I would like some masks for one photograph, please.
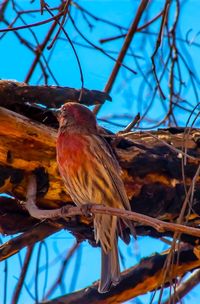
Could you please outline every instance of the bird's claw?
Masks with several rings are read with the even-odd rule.
[[[91,212],[91,208],[93,204],[87,203],[89,204],[85,204],[81,205],[80,209],[81,209],[82,214],[86,217],[91,217],[92,216]]]

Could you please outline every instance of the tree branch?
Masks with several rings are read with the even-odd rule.
[[[7,80],[0,80],[0,106],[7,106],[12,104],[34,103],[41,104],[49,108],[58,108],[65,102],[69,100],[78,102],[81,92],[81,103],[88,105],[100,104],[105,102],[106,99],[111,101],[111,97],[107,93],[95,90],[89,90],[85,89],[81,90],[65,87],[53,86],[33,86],[18,82]]]
[[[45,304],[67,304],[71,303],[76,304],[82,303],[83,304],[93,303],[98,304],[109,304],[118,302],[122,303],[139,295],[144,294],[150,291],[157,290],[163,282],[163,268],[169,252],[164,252],[144,259],[137,265],[126,270],[122,274],[120,283],[115,287],[114,287],[107,293],[102,294],[98,293],[97,288],[98,283],[94,283],[93,285],[73,293],[59,297],[55,299],[45,302]],[[186,245],[180,249],[180,251],[175,253],[173,263],[173,271],[167,274],[164,284],[166,285],[178,276],[182,276],[186,272],[200,266],[200,260],[194,253],[194,249]]]
[[[198,284],[199,284],[200,280],[200,269],[196,269],[190,276],[190,277],[183,282],[178,286],[177,287],[175,293],[172,295],[171,295],[170,299],[169,299],[162,303],[163,304],[169,304],[171,300],[172,299],[173,299],[173,303],[180,303],[180,300],[185,296]]]
[[[118,217],[134,221],[152,227],[159,232],[170,231],[182,233],[198,237],[200,238],[200,229],[186,226],[180,224],[168,223],[145,215],[130,211],[126,210],[122,210],[118,208],[114,208],[95,204],[88,205],[88,212],[92,214],[103,214],[114,215]],[[25,203],[25,208],[27,209],[31,216],[41,220],[46,219],[50,219],[62,217],[65,218],[77,215],[83,215],[83,211],[81,207],[73,207],[65,206],[59,209],[49,210],[43,210],[38,208],[36,204],[36,196],[37,192],[36,177],[33,175],[31,175],[28,180],[27,193],[27,200]]]
[[[174,221],[180,213],[181,208],[185,198],[184,184],[182,178],[181,159],[184,155],[188,160],[185,167],[186,181],[185,187],[190,186],[197,169],[200,157],[198,148],[200,133],[197,129],[191,130],[185,141],[185,136],[184,129],[171,128],[171,129],[154,132],[124,134],[119,136],[109,136],[104,132],[105,139],[112,144],[123,171],[122,176],[130,203],[134,212],[150,216],[150,217],[160,219],[167,221]],[[30,174],[36,174],[37,182],[37,205],[41,216],[41,209],[55,209],[51,211],[55,214],[56,210],[67,204],[72,204],[71,199],[65,191],[65,187],[58,173],[56,161],[55,145],[56,139],[56,130],[41,124],[37,123],[32,120],[3,108],[0,108],[0,117],[1,121],[0,136],[1,140],[0,151],[0,191],[10,193],[19,200],[25,201],[28,181]],[[15,226],[10,227],[5,223],[10,221],[10,214],[11,210],[7,209],[7,205],[0,201],[0,212],[1,222],[0,227],[4,233],[16,233],[24,230],[25,225],[31,226],[31,221],[25,223],[25,219],[29,217],[25,213],[14,230]],[[195,182],[194,202],[188,225],[192,225],[197,227],[200,207],[200,198],[199,176]],[[77,226],[84,224],[84,229],[88,226],[89,236],[92,230],[90,221],[81,216],[78,220]],[[144,223],[140,218],[138,221],[143,223],[138,225],[140,229],[144,225],[152,224],[152,219]],[[160,226],[158,230],[163,227],[164,231],[171,231],[170,227],[170,223],[166,223],[166,226]],[[187,146],[187,153],[182,152],[182,145],[184,141]],[[12,218],[14,212],[22,213],[22,208],[18,205],[16,211],[12,212]],[[196,230],[195,237],[200,236]],[[186,230],[177,230],[183,233]],[[135,216],[133,220],[137,221]],[[197,224],[194,223],[196,218]],[[175,227],[172,231],[176,231]],[[155,229],[158,228],[155,224]]]
[[[137,10],[137,13],[133,20],[131,25],[129,29],[125,38],[124,42],[117,59],[111,74],[106,85],[104,89],[105,92],[108,93],[110,92],[117,76],[121,66],[121,62],[122,63],[124,59],[128,49],[130,45],[135,33],[137,32],[137,28],[143,14],[148,4],[149,0],[142,0]],[[94,114],[97,114],[100,109],[101,105],[97,105],[94,109]]]

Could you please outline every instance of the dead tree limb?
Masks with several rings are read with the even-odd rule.
[[[8,80],[0,80],[0,106],[6,106],[13,104],[21,104],[26,102],[30,103],[34,103],[41,104],[47,107],[58,108],[65,102],[68,100],[72,100],[77,101],[81,95],[81,102],[87,105],[101,104],[105,102],[106,99],[111,101],[111,97],[107,93],[96,90],[88,90],[86,89],[80,90],[67,87],[51,86],[39,86],[27,85],[26,83],[22,83]]]
[[[49,225],[45,223],[40,223],[42,224],[37,224],[34,226],[29,230],[18,236],[14,238],[0,246],[0,261],[2,261],[15,254],[25,247],[30,246],[42,240],[56,232],[60,230],[63,227],[56,225]]]
[[[121,282],[117,286],[112,288],[109,293],[100,294],[97,290],[97,283],[91,286],[70,294],[62,296],[44,303],[49,304],[76,304],[80,303],[85,304],[89,303],[102,304],[121,303],[140,295],[160,288],[163,282],[163,268],[169,252],[163,252],[162,254],[158,254],[144,259],[137,265],[127,270],[122,273]],[[200,263],[198,256],[196,256],[193,249],[189,246],[185,246],[177,253],[176,251],[173,262],[173,271],[167,275],[164,284],[167,286],[172,279],[176,280],[177,276],[182,276],[186,272],[199,267]],[[178,257],[178,263],[176,262]]]
[[[171,128],[167,130],[160,130],[156,132],[132,133],[123,135],[107,137],[106,138],[114,148],[123,171],[122,176],[133,211],[147,215],[155,218],[173,221],[178,217],[185,197],[185,190],[182,177],[182,173],[181,160],[186,157],[185,175],[186,187],[189,187],[196,172],[199,162],[200,155],[199,150],[199,141],[200,131],[197,129],[190,130],[188,135],[184,129]],[[0,119],[1,123],[0,134],[0,193],[6,192],[10,193],[19,200],[25,200],[28,176],[34,171],[37,177],[37,204],[39,208],[49,209],[60,208],[65,204],[71,203],[70,197],[66,194],[64,186],[57,170],[55,146],[56,138],[56,130],[8,110],[4,108],[0,108]],[[191,213],[189,219],[192,226],[197,227],[200,213],[200,199],[199,176],[196,181],[194,199]],[[8,233],[2,223],[6,222],[6,215],[9,219],[9,212],[5,210],[4,204],[0,204],[0,210],[4,215],[4,220],[0,225],[3,233]],[[20,222],[22,229],[17,225],[16,233],[24,229],[23,221]],[[88,225],[88,221],[81,219],[80,223]],[[182,150],[183,144],[187,147],[187,153]],[[18,206],[20,214],[23,209]]]

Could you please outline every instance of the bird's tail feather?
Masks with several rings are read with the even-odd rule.
[[[117,241],[117,237],[115,237],[115,240],[112,249],[107,252],[109,253],[105,253],[103,249],[101,251],[102,258],[101,265],[101,279],[98,290],[100,293],[104,293],[108,291],[113,284],[114,286],[118,284],[120,280],[120,270],[118,252]]]

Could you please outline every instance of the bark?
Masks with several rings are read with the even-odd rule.
[[[42,303],[49,304],[80,304],[78,303],[86,304],[90,303],[101,304],[122,303],[128,300],[150,291],[157,290],[161,286],[165,287],[175,280],[178,276],[182,276],[186,272],[198,267],[199,267],[200,263],[199,257],[195,255],[194,250],[188,246],[184,246],[179,252],[179,254],[175,253],[173,263],[170,269],[170,275],[168,274],[163,282],[163,275],[165,268],[165,263],[168,256],[168,252],[164,252],[144,259],[137,265],[123,272],[122,275],[121,282],[117,286],[112,288],[109,293],[100,294],[97,290],[97,284],[95,284],[79,291],[50,300]]]
[[[13,103],[6,106],[11,109],[0,108],[0,193],[10,193],[14,198],[0,197],[0,232],[8,234],[23,233],[4,244],[0,248],[0,260],[4,260],[25,247],[31,245],[64,228],[72,232],[79,241],[87,239],[95,247],[92,221],[81,216],[74,216],[65,220],[59,219],[51,221],[41,222],[30,217],[21,202],[26,196],[28,176],[34,172],[37,178],[37,204],[38,208],[51,209],[58,208],[66,204],[72,204],[71,200],[67,193],[57,170],[55,146],[57,121],[52,112],[26,105],[22,103],[17,104]],[[166,221],[175,222],[180,213],[186,195],[185,191],[191,184],[199,165],[199,143],[200,131],[196,129],[171,128],[152,132],[140,132],[115,136],[102,129],[102,133],[113,148],[123,171],[122,176],[130,202],[133,211]],[[77,303],[84,302],[86,294],[92,299],[96,299],[96,303],[111,303],[122,302],[138,295],[157,288],[161,284],[163,264],[168,254],[148,258],[144,260],[137,266],[129,270],[124,274],[123,279],[119,286],[108,294],[104,295],[98,294],[95,288],[91,288],[87,291],[81,291],[54,301],[53,303],[73,303],[72,298]],[[180,267],[175,265],[173,278],[199,266],[199,258],[192,246],[199,243],[199,238],[182,233],[181,240],[192,244],[181,252],[180,259]],[[195,191],[192,191],[192,208],[187,219],[187,224],[194,227],[198,227],[200,210],[200,198],[199,177],[195,184]],[[139,223],[135,227],[138,235],[149,235],[158,238],[164,235],[173,236],[171,232],[167,231],[159,232],[150,226]],[[169,278],[163,283],[168,284]]]
[[[188,130],[173,128],[154,132],[133,133],[129,135],[125,136],[106,138],[114,148],[117,157],[123,170],[122,176],[133,211],[141,213],[164,220],[175,220],[179,214],[185,197],[185,192],[183,180],[181,162],[185,155],[181,152],[183,149],[187,155],[184,168],[185,180],[185,185],[189,186],[196,172],[199,160],[199,141],[200,131],[197,129],[190,130],[188,135]],[[27,184],[27,177],[33,170],[37,176],[38,196],[37,203],[39,208],[51,209],[60,207],[67,203],[72,203],[70,198],[65,191],[65,188],[57,170],[55,145],[56,141],[56,129],[47,126],[4,108],[0,108],[0,119],[1,123],[0,134],[0,193],[6,192],[9,193],[19,200],[25,200]],[[189,219],[194,226],[199,217],[200,207],[200,199],[199,178],[197,181],[194,195],[193,206]],[[10,227],[7,232],[1,221],[0,225],[2,232],[7,233],[11,232],[16,233],[24,230],[24,224],[22,220],[15,229]],[[137,228],[140,234],[145,234],[149,227],[145,229],[139,225]],[[87,226],[89,224],[88,220],[81,218],[79,223]],[[18,204],[16,213],[22,214],[22,207]],[[1,203],[0,208],[1,213],[5,213],[5,206]],[[10,217],[7,211],[3,222],[6,223],[6,216]],[[157,236],[156,232],[152,230],[151,233]],[[28,214],[23,218],[28,218]]]
[[[106,99],[111,101],[111,97],[107,93],[96,90],[90,90],[84,89],[80,90],[67,87],[51,86],[32,86],[25,83],[21,83],[16,81],[4,80],[0,80],[0,106],[6,106],[14,104],[24,104],[25,102],[32,103],[42,104],[48,107],[57,108],[61,106],[62,104],[68,100],[72,100],[76,101],[80,98],[81,102],[87,105],[102,104]]]

